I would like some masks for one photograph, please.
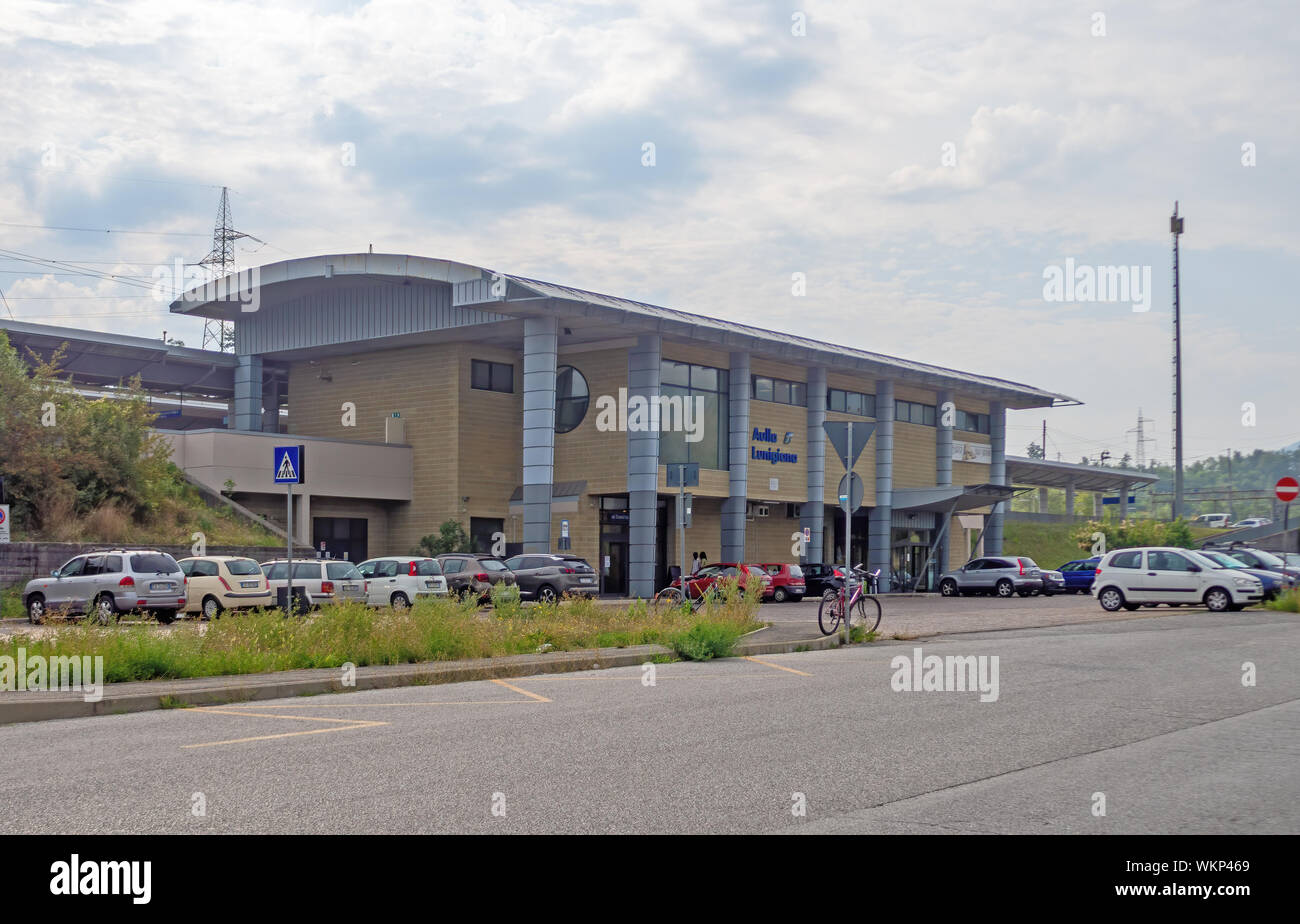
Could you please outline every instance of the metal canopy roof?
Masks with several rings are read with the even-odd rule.
[[[62,345],[68,347],[58,367],[80,385],[111,385],[139,375],[145,392],[182,392],[190,395],[227,399],[233,396],[233,378],[237,360],[232,354],[169,345],[158,340],[0,319],[0,329],[6,332],[11,343],[23,355],[28,349],[47,361]]]
[[[1010,409],[1080,404],[1073,398],[1020,383],[931,365],[758,327],[495,271],[459,262],[406,255],[361,253],[325,255],[283,261],[256,268],[260,312],[276,308],[291,300],[321,296],[362,285],[440,285],[452,288],[452,309],[489,311],[501,316],[557,315],[582,322],[574,325],[577,340],[655,332],[671,340],[702,341],[724,349],[747,350],[754,354],[798,364],[818,365],[873,377],[886,377],[931,388],[954,388],[967,395],[1003,401]],[[196,289],[171,303],[171,312],[237,321],[248,318],[238,302],[207,300]],[[373,339],[383,339],[382,331],[375,331]],[[273,356],[278,350],[257,351]]]
[[[1159,477],[1152,474],[1129,470],[1006,456],[1007,482],[1018,485],[1063,488],[1071,484],[1078,490],[1102,492],[1119,491],[1125,483],[1131,488],[1150,485],[1159,481]]]
[[[1016,489],[1009,486],[984,483],[975,485],[909,489],[893,489],[893,510],[909,512],[919,511],[942,512],[956,512],[989,506],[1009,499],[1016,493]]]

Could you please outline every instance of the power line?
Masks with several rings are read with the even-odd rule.
[[[51,226],[5,222],[0,222],[0,226],[30,229],[113,234],[126,234],[160,236],[206,237],[207,235],[202,233],[124,229],[91,228],[62,226]]]

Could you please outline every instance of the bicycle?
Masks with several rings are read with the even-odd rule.
[[[701,591],[696,590],[697,583],[687,580],[692,595],[689,600],[692,611],[699,611],[709,602],[721,599],[721,594],[716,584],[712,585]],[[654,604],[666,604],[672,606],[681,606],[686,599],[681,587],[669,585],[657,593],[653,599]]]
[[[839,589],[830,589],[823,594],[818,613],[819,628],[824,635],[832,635],[839,627],[841,622],[848,616],[846,628],[851,632],[853,626],[852,619],[856,615],[860,624],[869,632],[876,631],[884,613],[878,598],[873,594],[863,594],[863,587],[869,580],[874,590],[878,582],[880,571],[864,572],[860,564],[853,569],[851,576],[847,576]]]

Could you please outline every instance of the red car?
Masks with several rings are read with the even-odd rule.
[[[806,592],[806,587],[803,572],[799,565],[794,565],[774,563],[764,563],[759,565],[771,578],[773,590],[773,601],[779,603],[789,600],[800,603]]]
[[[744,565],[733,562],[720,562],[706,566],[688,578],[688,595],[692,598],[698,597],[710,588],[719,580],[733,579],[739,580],[747,586],[750,581],[757,580],[762,581],[762,601],[772,600],[774,596],[772,577],[758,565]],[[671,586],[680,587],[680,579],[674,579]]]

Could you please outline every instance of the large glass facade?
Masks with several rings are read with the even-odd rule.
[[[660,435],[660,464],[684,462],[698,462],[702,468],[724,470],[728,468],[729,379],[728,370],[700,365],[663,360],[661,364],[661,395],[666,398],[681,398],[683,405],[691,408],[694,434],[679,427],[663,430]],[[702,403],[703,420],[694,419],[694,409]],[[678,418],[663,414],[662,419],[665,428]],[[700,436],[696,442],[687,439],[696,435]]]

